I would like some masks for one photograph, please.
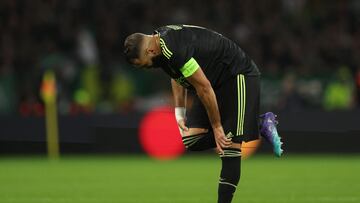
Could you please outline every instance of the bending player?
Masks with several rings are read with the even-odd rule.
[[[256,65],[237,44],[217,32],[202,27],[186,25],[168,25],[155,30],[151,36],[140,33],[131,34],[125,41],[124,52],[127,61],[138,68],[160,68],[172,78],[171,83],[176,107],[175,111],[178,124],[183,132],[182,140],[188,150],[197,151],[216,148],[222,160],[222,166],[218,188],[218,203],[230,203],[240,179],[241,161],[241,143],[258,139],[259,129],[260,73]],[[260,134],[273,145],[275,155],[280,156],[282,152],[280,138],[277,133],[275,115],[270,112],[263,115],[260,124]],[[185,100],[187,90],[197,93],[193,105],[185,120]]]

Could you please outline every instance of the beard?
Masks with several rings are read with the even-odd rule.
[[[160,68],[161,66],[162,63],[163,65],[163,57],[160,56],[162,55],[156,55],[158,56],[154,56],[151,60],[152,61],[152,65],[148,67],[151,68]]]

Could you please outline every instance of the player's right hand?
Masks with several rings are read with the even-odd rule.
[[[188,131],[189,129],[185,124],[185,119],[179,119],[178,121],[178,125],[180,129],[184,131]]]
[[[231,139],[230,139],[226,137],[222,127],[218,127],[213,129],[214,133],[214,136],[216,143],[217,146],[216,149],[220,154],[224,154],[223,148],[227,148],[231,146],[232,142]]]

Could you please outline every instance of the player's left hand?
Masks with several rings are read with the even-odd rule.
[[[220,153],[218,154],[223,154],[223,148],[227,148],[231,146],[232,143],[230,139],[226,137],[223,129],[221,125],[220,127],[214,128],[213,130],[216,143],[217,147],[216,150]]]

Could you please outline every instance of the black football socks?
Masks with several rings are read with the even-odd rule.
[[[218,192],[218,203],[231,203],[234,193],[236,190],[238,183],[240,179],[241,167],[241,152],[239,149],[233,148],[226,148],[223,155],[220,155],[222,162],[222,166],[219,183]]]

